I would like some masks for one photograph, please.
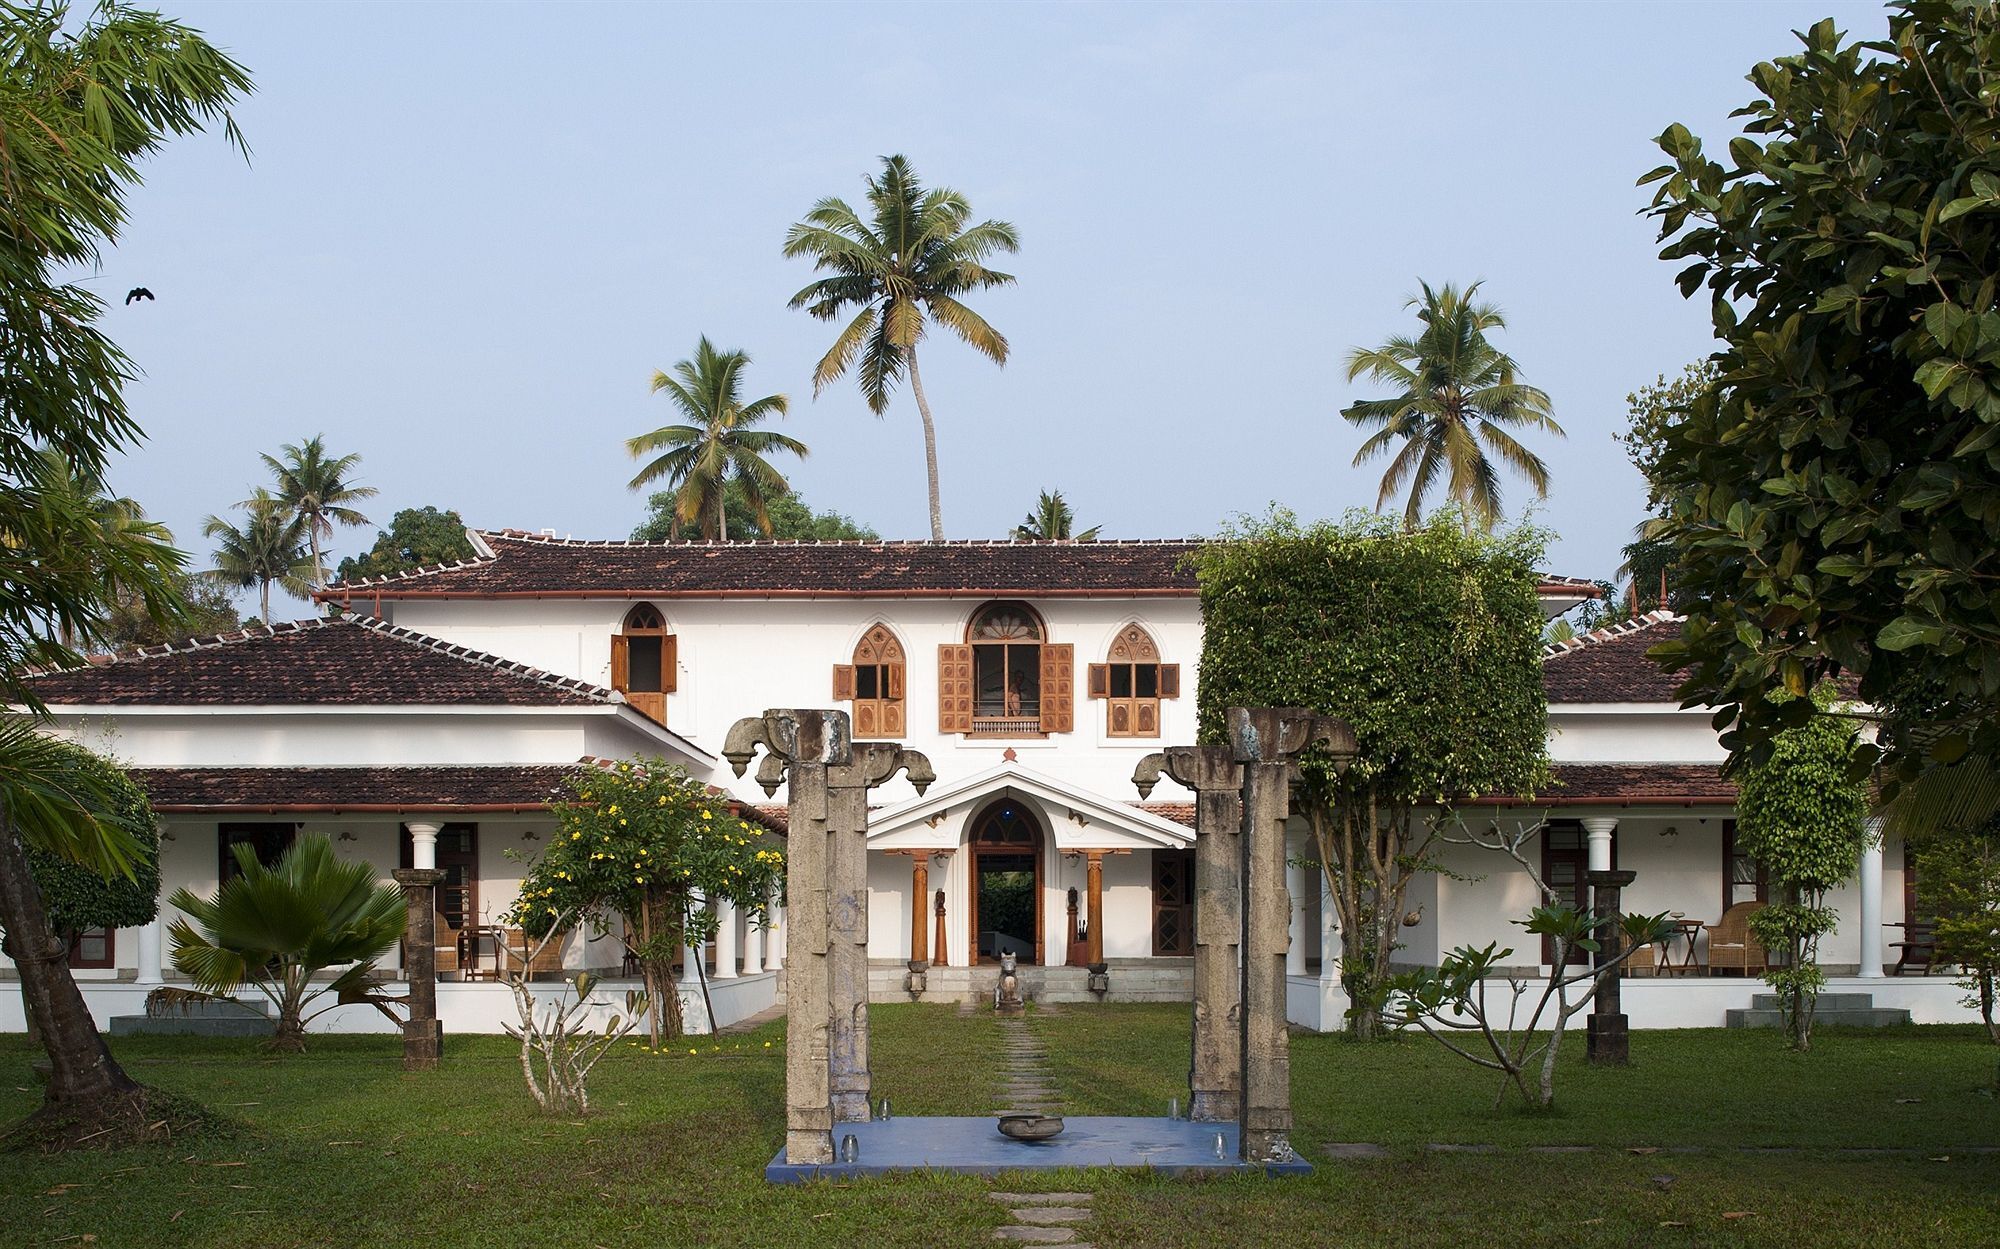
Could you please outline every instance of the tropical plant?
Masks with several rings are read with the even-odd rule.
[[[1399,335],[1374,348],[1351,350],[1346,361],[1347,380],[1365,377],[1398,389],[1390,398],[1354,401],[1341,414],[1354,425],[1377,428],[1353,457],[1356,467],[1398,448],[1381,481],[1377,510],[1408,482],[1405,525],[1418,527],[1425,499],[1442,472],[1447,477],[1445,495],[1457,505],[1464,524],[1490,530],[1501,518],[1501,487],[1489,450],[1526,478],[1540,496],[1546,497],[1549,477],[1544,461],[1508,433],[1508,427],[1532,429],[1563,437],[1546,394],[1519,381],[1516,361],[1490,344],[1487,334],[1506,325],[1499,308],[1475,300],[1480,282],[1461,290],[1449,284],[1435,290],[1426,282],[1405,307],[1416,308],[1423,327],[1415,338]]]
[[[1850,772],[1858,743],[1852,720],[1833,713],[1835,693],[1824,685],[1806,703],[1816,712],[1802,724],[1778,734],[1769,756],[1745,766],[1740,776],[1736,846],[1764,867],[1769,884],[1780,898],[1750,917],[1750,929],[1767,950],[1784,951],[1784,961],[1769,968],[1764,978],[1776,990],[1784,1028],[1794,1050],[1810,1050],[1814,1004],[1825,980],[1816,958],[1819,941],[1837,926],[1837,913],[1825,903],[1826,895],[1855,875],[1859,855],[1870,837],[1865,821],[1869,801],[1864,783]]]
[[[2000,1045],[2000,1020],[1996,1020],[1996,979],[2000,979],[2000,829],[1992,828],[1962,830],[1939,836],[1914,856],[1918,910],[1934,924],[1934,958],[1937,963],[1957,966],[1963,975],[1960,984],[1969,993],[1963,1003],[1978,1011],[1992,1041]]]
[[[367,518],[348,504],[377,495],[376,488],[354,485],[350,477],[361,458],[358,453],[328,458],[321,435],[316,435],[300,445],[283,444],[280,458],[263,453],[260,457],[275,477],[276,496],[292,514],[305,522],[311,561],[311,585],[323,589],[327,581],[322,545],[332,537],[336,523],[355,526],[368,524]]]
[[[101,480],[108,458],[138,437],[120,388],[135,366],[97,327],[103,301],[66,276],[93,270],[126,219],[126,196],[139,179],[139,167],[171,138],[219,122],[238,141],[228,106],[250,86],[247,73],[193,30],[155,15],[109,3],[76,20],[62,4],[11,7],[0,30],[0,315],[0,581],[0,693],[10,705],[42,710],[26,675],[37,666],[79,663],[74,647],[98,642],[115,587],[140,598],[154,616],[169,621],[181,612],[169,576],[182,560],[160,534],[109,526],[48,471],[51,451],[77,475]],[[0,718],[0,925],[9,933],[23,992],[40,1022],[50,1069],[40,1109],[25,1129],[46,1146],[117,1144],[156,1137],[188,1120],[175,1099],[135,1084],[109,1055],[66,965],[66,947],[50,926],[25,853],[35,847],[90,865],[107,875],[131,875],[141,854],[137,832],[117,815],[118,796],[89,775],[78,773],[28,716]]]
[[[519,1024],[502,1024],[507,1033],[521,1043],[520,1062],[529,1092],[541,1109],[554,1115],[577,1116],[589,1112],[587,1082],[592,1068],[635,1028],[650,1006],[646,993],[627,991],[622,1014],[615,1010],[593,1030],[592,1020],[601,1005],[592,998],[598,979],[585,971],[567,979],[563,996],[545,1003],[530,986],[530,967],[548,943],[561,940],[567,930],[558,920],[523,957],[510,962],[504,974],[516,1003]]]
[[[265,626],[271,623],[271,588],[273,584],[301,598],[312,592],[314,563],[306,548],[309,523],[282,500],[259,488],[251,498],[238,506],[248,514],[240,527],[212,514],[204,520],[203,534],[218,542],[209,576],[220,584],[247,588],[256,585],[260,598],[260,615]]]
[[[214,579],[183,571],[170,574],[171,589],[185,603],[185,611],[173,619],[162,619],[151,614],[142,595],[121,587],[116,591],[103,629],[103,641],[114,650],[169,643],[230,632],[242,627],[241,615],[229,590]]]
[[[470,559],[476,554],[466,533],[466,525],[457,512],[429,506],[396,511],[387,530],[380,530],[372,548],[362,555],[343,558],[336,571],[335,580],[342,583],[395,575],[420,568]]]
[[[839,198],[825,198],[788,231],[783,250],[786,258],[811,257],[817,271],[832,274],[806,285],[788,304],[827,322],[855,312],[814,370],[814,395],[855,368],[863,397],[878,418],[886,411],[894,385],[907,372],[924,432],[931,537],[944,540],[935,427],[918,368],[917,348],[932,321],[942,325],[997,364],[1005,365],[1009,349],[1008,340],[960,300],[969,293],[1012,284],[1015,276],[985,267],[992,254],[1018,252],[1020,239],[1014,225],[993,219],[971,224],[972,210],[964,195],[944,187],[925,189],[904,156],[883,157],[880,175],[867,179],[867,218]]]
[[[299,837],[270,868],[263,865],[251,844],[231,847],[240,873],[222,883],[213,899],[202,899],[183,886],[168,901],[187,915],[171,923],[172,962],[203,994],[230,996],[247,982],[268,997],[279,1011],[272,1049],[302,1053],[306,1026],[324,1012],[346,1004],[371,1004],[395,1021],[375,959],[395,946],[405,930],[406,904],[398,889],[378,883],[376,869],[366,862],[337,860],[330,838],[320,833]],[[329,980],[314,979],[330,967],[342,969]],[[332,1000],[310,1015],[306,1009],[328,996]]]
[[[701,902],[732,903],[754,923],[764,922],[770,898],[782,881],[783,853],[772,840],[728,811],[727,799],[662,759],[641,759],[611,766],[581,765],[566,777],[551,808],[558,827],[542,854],[529,865],[508,922],[537,939],[581,921],[606,934],[616,930],[644,978],[651,1045],[681,1034],[680,999],[671,975],[672,960],[684,945],[703,945],[715,932],[715,912]]]
[[[734,542],[762,538],[804,541],[880,541],[880,533],[842,513],[830,510],[816,511],[806,504],[796,490],[764,499],[770,530],[762,533],[738,481],[730,481],[724,491],[726,530]],[[646,518],[631,532],[631,540],[656,542],[699,537],[699,529],[678,519],[677,492],[659,491],[648,496]]]
[[[1668,162],[1649,173],[1665,259],[1681,262],[1680,290],[1708,299],[1717,339],[1716,384],[1665,430],[1656,474],[1670,508],[1665,534],[1677,548],[1676,586],[1695,606],[1681,638],[1654,653],[1686,676],[1682,695],[1712,704],[1733,757],[1762,755],[1779,732],[1813,714],[1801,696],[1831,673],[1855,674],[1858,700],[1889,717],[1856,766],[1878,763],[1889,831],[1906,834],[1985,825],[2000,808],[2000,621],[1990,591],[2000,573],[2000,327],[1992,288],[2000,251],[2000,151],[1992,137],[1992,104],[2000,89],[2000,12],[1992,4],[1893,3],[1886,38],[1851,42],[1827,19],[1798,34],[1803,47],[1751,70],[1756,93],[1719,162],[1680,124],[1659,137]]]
[[[1387,517],[1365,514],[1303,527],[1286,512],[1232,527],[1195,560],[1204,623],[1198,704],[1200,741],[1221,742],[1231,706],[1295,706],[1341,717],[1356,733],[1358,754],[1342,773],[1308,756],[1293,798],[1310,828],[1339,920],[1341,976],[1352,1004],[1351,1027],[1360,1036],[1376,1035],[1378,987],[1387,978],[1413,879],[1435,868],[1434,826],[1417,812],[1445,798],[1532,794],[1549,782],[1546,693],[1540,676],[1543,619],[1536,591],[1543,536],[1530,528],[1497,535],[1467,529],[1445,508],[1413,532]]]
[[[1074,532],[1074,514],[1059,491],[1040,491],[1037,505],[1014,531],[1014,539],[1024,541],[1070,540],[1084,542],[1097,540],[1102,526],[1094,526],[1081,532]]]
[[[634,459],[659,452],[629,483],[633,489],[662,478],[675,489],[675,516],[684,523],[697,524],[706,538],[728,540],[726,497],[734,484],[764,533],[772,529],[766,499],[786,495],[791,487],[765,456],[782,451],[805,459],[809,449],[795,438],[756,427],[769,417],[786,415],[789,400],[782,393],[742,402],[742,375],[751,358],[744,351],[718,351],[705,336],[699,340],[694,356],[653,375],[653,393],[665,393],[688,424],[662,426],[625,443]]]

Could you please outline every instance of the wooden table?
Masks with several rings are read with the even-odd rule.
[[[468,926],[458,932],[458,958],[461,977],[467,980],[499,980],[502,973],[502,962],[506,948],[506,936],[503,929],[490,926]],[[482,959],[488,960],[490,966],[481,966]]]
[[[1663,958],[1661,969],[1668,974],[1686,974],[1697,973],[1703,970],[1697,958],[1697,938],[1704,926],[1701,920],[1683,918],[1669,921],[1667,935],[1663,943]],[[1685,948],[1677,964],[1674,957],[1674,946],[1676,942],[1685,942]]]

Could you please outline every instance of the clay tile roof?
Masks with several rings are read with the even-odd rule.
[[[1136,802],[1132,805],[1152,815],[1178,823],[1190,828],[1195,828],[1196,812],[1195,804],[1186,802],[1163,802]]]
[[[1681,703],[1677,691],[1681,677],[1662,668],[1645,654],[1649,648],[1679,636],[1681,617],[1658,610],[1628,622],[1593,631],[1545,648],[1543,655],[1543,681],[1550,703],[1607,703],[1644,702]]]
[[[85,667],[42,673],[32,678],[33,688],[47,704],[136,705],[464,705],[579,706],[616,701],[610,690],[365,618],[349,617],[250,627],[240,632],[151,647],[93,660]]]
[[[410,597],[567,596],[575,597],[996,596],[1193,596],[1199,587],[1185,557],[1205,545],[1202,539],[1072,542],[973,541],[691,542],[586,541],[512,529],[468,532],[483,553],[475,559],[332,587],[318,594],[323,600],[351,602]],[[1597,596],[1595,582],[1545,575],[1540,588],[1543,594]]]
[[[568,765],[509,766],[208,767],[136,768],[130,773],[148,793],[156,812],[220,811],[411,811],[542,810],[559,781],[572,770]]]
[[[1735,801],[1737,791],[1735,783],[1723,777],[1717,764],[1659,763],[1559,763],[1553,766],[1558,786],[1537,801],[1559,805],[1595,802],[1726,804]]]

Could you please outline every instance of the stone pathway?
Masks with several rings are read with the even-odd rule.
[[[994,1240],[1024,1244],[1060,1244],[1072,1249],[1095,1249],[1088,1243],[1077,1239],[1079,1232],[1075,1225],[1088,1222],[1092,1215],[1090,1205],[1094,1194],[1086,1192],[1043,1192],[1027,1193],[994,1191],[987,1196],[1007,1207],[1014,1222],[995,1231]]]
[[[1001,1107],[995,1114],[1026,1113],[1056,1113],[1055,1092],[1050,1083],[1046,1049],[1021,1017],[1001,1017],[996,1019],[1001,1035],[1002,1072],[1004,1079],[1000,1092]]]

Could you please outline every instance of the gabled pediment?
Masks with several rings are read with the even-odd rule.
[[[1050,828],[1057,850],[1178,849],[1193,845],[1193,832],[1186,826],[1140,807],[1034,771],[1013,762],[934,787],[926,795],[871,814],[868,842],[871,849],[952,848],[966,817],[1003,797],[1032,803]]]

